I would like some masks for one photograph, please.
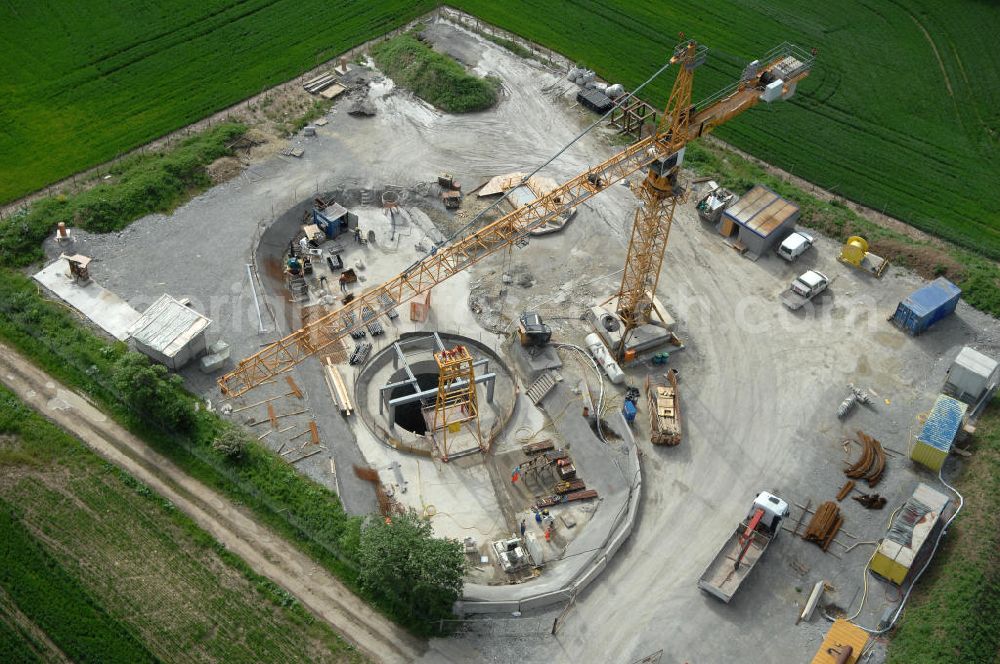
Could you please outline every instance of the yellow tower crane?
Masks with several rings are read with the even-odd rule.
[[[219,379],[220,390],[228,397],[238,396],[314,354],[329,348],[367,322],[358,314],[366,308],[380,314],[415,297],[488,256],[523,241],[532,229],[538,228],[614,184],[643,169],[648,169],[639,194],[643,205],[636,215],[625,271],[612,324],[606,320],[596,327],[614,352],[621,354],[628,350],[630,339],[659,326],[650,323],[650,313],[674,210],[682,195],[676,183],[685,145],[758,103],[786,99],[793,94],[797,83],[809,74],[813,55],[785,42],[746,67],[740,80],[696,106],[690,105],[693,71],[705,60],[706,48],[688,40],[676,48],[670,62],[679,66],[678,77],[661,121],[654,132],[532,202],[445,245],[434,248],[431,253],[389,281],[368,290],[344,306],[322,316],[240,362],[234,370]],[[655,333],[645,346],[655,342]]]

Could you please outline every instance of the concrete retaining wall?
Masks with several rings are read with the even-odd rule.
[[[510,593],[510,599],[476,599],[487,587],[471,584],[466,584],[463,599],[455,603],[454,612],[460,616],[476,614],[509,613],[520,612],[542,608],[569,600],[597,579],[630,535],[635,524],[642,486],[640,470],[636,475],[628,496],[628,507],[611,528],[603,546],[592,554],[591,560],[584,568],[557,590],[539,588],[538,593],[531,593],[529,584],[488,587],[492,595]],[[630,460],[639,468],[638,449],[629,427],[619,413],[620,425],[616,429],[622,436],[629,449]]]

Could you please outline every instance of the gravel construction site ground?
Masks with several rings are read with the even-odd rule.
[[[552,662],[630,662],[663,649],[663,662],[726,661],[749,656],[755,662],[803,661],[814,653],[828,624],[822,617],[794,626],[796,614],[814,582],[824,578],[836,589],[823,601],[854,611],[861,597],[862,571],[872,549],[862,545],[847,554],[834,543],[829,554],[784,533],[728,607],[698,592],[696,581],[760,490],[773,490],[793,503],[830,501],[844,480],[842,441],[860,428],[905,454],[919,414],[929,411],[951,359],[968,343],[995,357],[1000,349],[998,322],[960,303],[958,313],[919,338],[908,338],[885,321],[898,301],[921,284],[917,277],[893,268],[878,282],[835,261],[839,246],[823,238],[793,266],[769,255],[754,263],[738,255],[696,217],[692,201],[678,209],[658,293],[676,317],[687,349],[670,360],[680,370],[685,437],[678,448],[654,448],[643,440],[643,496],[636,531],[598,581],[579,597],[555,638],[547,634],[557,610],[514,620],[468,623],[462,636],[433,640],[423,661]],[[572,104],[573,86],[555,74],[448,25],[435,25],[427,33],[481,73],[501,77],[506,95],[494,111],[448,117],[388,85],[379,85],[374,118],[349,118],[342,100],[315,137],[294,139],[306,152],[300,160],[275,156],[253,165],[246,175],[212,189],[170,215],[147,217],[115,236],[79,236],[77,250],[94,257],[93,278],[141,311],[163,292],[186,298],[215,321],[215,333],[233,345],[233,358],[245,357],[287,332],[283,303],[273,300],[279,329],[260,335],[245,268],[259,232],[274,217],[324,191],[342,188],[412,187],[448,170],[462,182],[540,165],[594,119]],[[566,230],[488,260],[469,271],[470,287],[499,295],[501,272],[531,273],[510,286],[489,322],[533,308],[551,319],[556,339],[580,344],[587,329],[575,317],[617,288],[636,200],[627,187],[615,187],[584,205]],[[937,486],[936,479],[895,455],[878,490],[890,500],[887,510],[868,513],[852,500],[844,501],[844,530],[864,541],[882,536],[889,513],[921,480]],[[560,181],[608,157],[616,150],[603,129],[576,143],[545,173]],[[799,272],[819,268],[835,281],[814,306],[792,314],[776,298]],[[359,455],[347,428],[331,415],[321,424],[339,469]],[[859,409],[843,422],[835,416],[849,381],[874,391],[879,397],[872,409]],[[371,489],[341,470],[339,487],[347,509],[362,513],[373,506]],[[859,621],[872,626],[897,593],[876,583]],[[312,373],[313,410],[331,409],[314,364],[306,363],[295,374]],[[216,400],[213,379],[189,370],[184,373],[192,388]],[[652,367],[641,364],[629,374],[636,384]],[[435,307],[464,307],[467,303],[437,301]]]

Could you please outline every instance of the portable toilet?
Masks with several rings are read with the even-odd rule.
[[[963,424],[968,405],[942,393],[937,399],[910,453],[910,459],[934,471],[939,471],[948,455],[955,439]]]
[[[631,401],[625,400],[623,407],[623,414],[626,421],[630,423],[634,422],[637,414],[637,409],[635,404]]]
[[[954,312],[962,291],[954,284],[943,277],[939,277],[929,284],[919,289],[899,303],[895,312],[890,319],[892,323],[912,336],[916,336],[927,330],[930,326]]]

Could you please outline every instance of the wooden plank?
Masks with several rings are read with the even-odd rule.
[[[292,460],[288,463],[294,464],[304,459],[312,456],[321,452],[323,450],[321,449],[310,451],[310,452],[302,456]]]
[[[290,413],[283,414],[275,416],[275,419],[281,419],[285,417],[293,416],[303,414],[308,412],[308,408]],[[251,427],[257,426],[266,422],[270,422],[271,420],[267,418],[256,422],[252,422],[247,425]]]
[[[289,386],[291,390],[290,394],[296,396],[299,400],[303,399],[303,394],[291,375],[286,375],[285,379]]]
[[[315,421],[310,421],[309,425],[311,436],[311,443],[318,445],[320,441],[317,425]]]
[[[257,406],[265,404],[278,399],[283,398],[284,395],[277,396],[266,399],[247,405],[235,409],[231,412],[236,413],[241,412]]]
[[[267,406],[268,412],[268,416],[272,426],[272,428],[276,429],[278,425],[277,423],[277,419],[273,405],[269,403]]]
[[[797,535],[799,528],[800,528],[805,515],[805,514],[809,512],[809,507],[811,504],[811,499],[812,498],[808,499],[805,507],[799,506],[802,511],[799,518],[795,528],[793,531],[793,535]]]

